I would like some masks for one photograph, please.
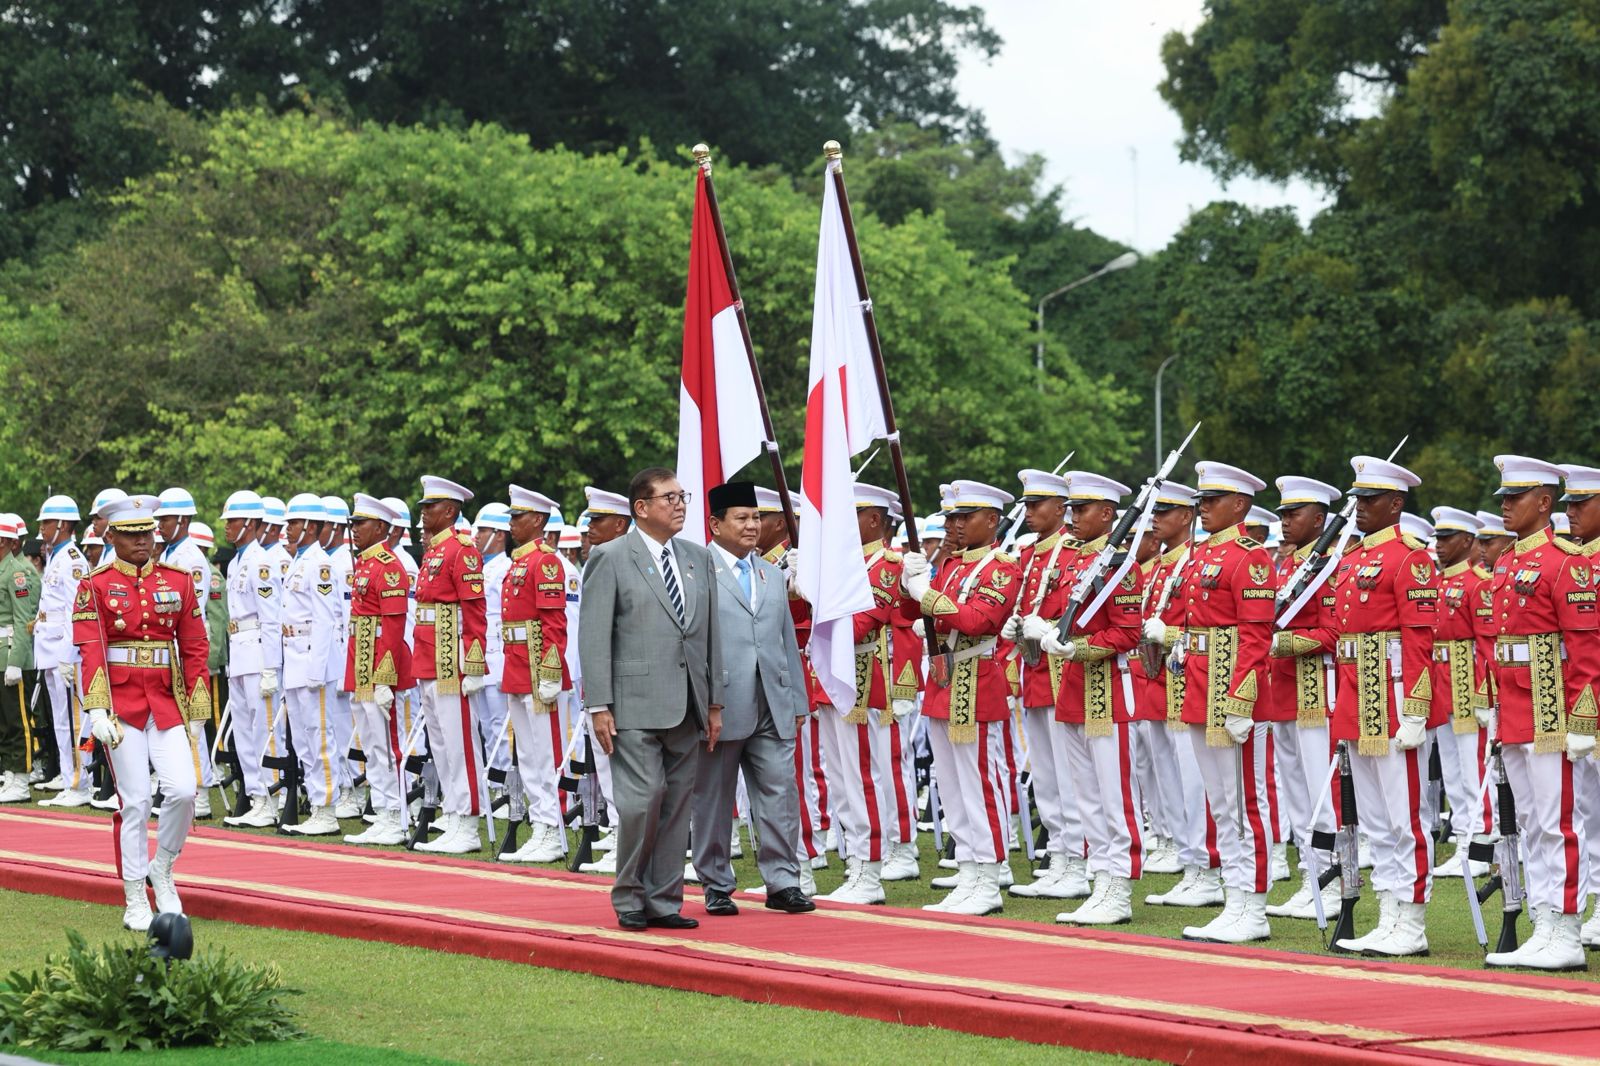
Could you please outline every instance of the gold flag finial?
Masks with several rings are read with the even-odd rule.
[[[839,142],[835,140],[829,140],[824,143],[823,149],[825,157],[830,160],[839,160],[842,156],[842,148]]]
[[[693,156],[697,166],[709,171],[710,167],[710,157],[711,151],[708,145],[702,142],[695,145],[692,150]]]

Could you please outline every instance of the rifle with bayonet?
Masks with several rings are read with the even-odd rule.
[[[1338,941],[1355,938],[1354,915],[1363,884],[1359,866],[1358,809],[1352,776],[1348,742],[1340,741],[1337,747],[1340,791],[1340,824],[1330,841],[1323,832],[1312,832],[1312,848],[1331,849],[1334,859],[1333,867],[1319,875],[1317,890],[1319,911],[1321,890],[1337,876],[1340,883],[1340,911],[1329,940],[1331,951],[1345,951],[1337,946]]]
[[[1502,895],[1502,921],[1496,952],[1512,952],[1518,948],[1517,924],[1523,908],[1525,890],[1520,865],[1520,841],[1514,795],[1505,772],[1500,742],[1494,741],[1485,769],[1486,775],[1493,772],[1496,778],[1500,838],[1493,842],[1473,841],[1467,848],[1467,857],[1463,864],[1463,876],[1468,879],[1469,888],[1480,907],[1498,892]],[[1471,861],[1493,862],[1495,872],[1481,889],[1471,889]],[[1486,944],[1486,936],[1480,936],[1480,942]]]
[[[1108,536],[1106,544],[1080,576],[1069,598],[1065,612],[1057,627],[1058,639],[1064,643],[1070,640],[1074,627],[1094,614],[1126,569],[1133,565],[1132,552],[1136,529],[1141,529],[1141,521],[1153,507],[1159,486],[1167,480],[1201,425],[1198,421],[1177,448],[1171,451],[1156,472],[1144,483],[1134,501],[1124,512]]]
[[[578,829],[577,845],[572,851],[568,865],[569,870],[576,871],[583,865],[593,863],[593,847],[601,834],[601,827],[607,824],[607,816],[594,757],[592,736],[585,730],[582,740],[581,755],[575,750],[567,763],[567,772],[559,779],[558,788],[573,795],[576,801],[569,805],[565,820],[570,824],[575,823]]]

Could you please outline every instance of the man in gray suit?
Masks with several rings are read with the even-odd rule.
[[[808,708],[784,573],[755,553],[762,520],[753,483],[733,482],[709,490],[712,564],[718,588],[717,632],[726,680],[723,729],[717,748],[700,752],[692,815],[693,864],[703,884],[706,910],[711,915],[736,916],[738,908],[731,898],[735,883],[729,852],[737,779],[742,768],[759,845],[757,860],[767,890],[766,908],[795,913],[816,909],[801,890],[797,851],[800,833],[795,765],[795,733]]]
[[[619,816],[617,873],[611,896],[621,929],[694,928],[698,922],[680,915],[683,887],[682,857],[688,842],[690,803],[701,739],[713,751],[719,738],[725,678],[716,637],[718,592],[708,549],[675,536],[682,529],[690,500],[671,470],[651,467],[634,476],[628,495],[636,527],[624,536],[593,549],[583,575],[579,646],[585,701],[597,742],[611,759],[614,799]]]

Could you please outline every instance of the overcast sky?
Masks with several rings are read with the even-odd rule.
[[[1066,214],[1098,232],[1147,252],[1163,247],[1193,210],[1223,197],[1258,206],[1288,204],[1296,207],[1304,221],[1323,202],[1317,191],[1297,183],[1287,186],[1237,179],[1224,188],[1204,167],[1180,162],[1177,145],[1182,125],[1156,92],[1165,71],[1160,60],[1160,40],[1171,30],[1191,31],[1201,20],[1203,0],[979,0],[1004,43],[1000,55],[988,64],[969,58],[957,79],[962,98],[985,113],[991,132],[1009,156],[1037,151],[1048,159],[1048,179],[1066,186]]]

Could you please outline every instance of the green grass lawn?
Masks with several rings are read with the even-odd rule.
[[[922,1028],[620,982],[593,976],[373,942],[199,920],[195,928],[199,946],[224,948],[240,960],[272,960],[282,968],[287,984],[305,993],[289,1000],[311,1040],[239,1050],[187,1050],[137,1056],[137,1061],[186,1066],[261,1062],[281,1066],[339,1064],[513,1063],[535,1061],[630,1063],[846,1063],[878,1061],[1110,1064],[1135,1060]],[[37,968],[48,952],[66,950],[64,929],[76,928],[93,944],[119,935],[120,909],[0,890],[0,974]],[[52,1063],[105,1062],[113,1056],[2,1048]]]

